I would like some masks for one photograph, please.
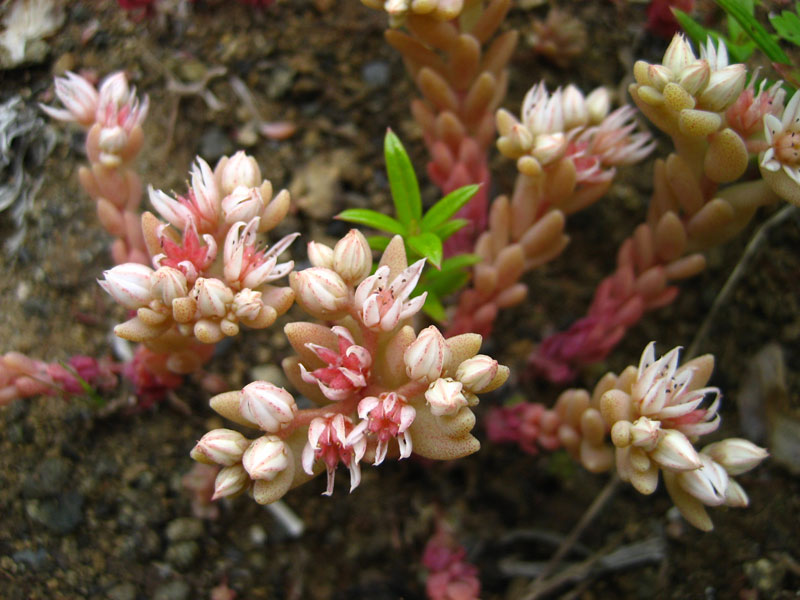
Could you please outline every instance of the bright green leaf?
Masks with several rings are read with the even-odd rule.
[[[422,205],[418,182],[411,162],[400,140],[392,131],[388,130],[385,138],[384,149],[387,173],[396,214],[399,221],[407,227],[414,220],[419,220],[422,215]]]
[[[427,212],[422,219],[422,229],[425,231],[431,231],[435,228],[448,220],[459,210],[476,194],[480,187],[479,183],[459,188],[448,194],[432,206]]]
[[[436,322],[444,322],[446,319],[446,311],[440,299],[434,294],[429,292],[422,308],[423,312]]]
[[[783,39],[788,41],[797,46],[800,46],[800,19],[797,14],[785,10],[779,15],[771,16],[770,20],[778,35]]]
[[[481,258],[475,254],[466,254],[460,254],[446,259],[442,262],[441,269],[442,272],[457,269],[461,269],[469,267],[481,262]]]
[[[471,277],[468,272],[460,270],[450,270],[445,272],[433,271],[428,272],[424,285],[426,289],[440,297],[444,297],[457,291],[464,287]]]
[[[367,240],[369,245],[371,249],[381,252],[385,250],[391,240],[390,238],[382,236],[367,236]]]
[[[684,11],[672,8],[672,12],[681,27],[695,44],[699,46],[704,44],[709,36],[718,37],[715,33],[705,28]]]
[[[771,61],[783,64],[791,64],[788,57],[773,38],[757,20],[744,4],[739,0],[716,0],[717,4],[728,14],[734,18],[742,27],[745,33],[749,36]]]
[[[420,255],[425,258],[438,269],[441,265],[443,255],[442,240],[436,235],[429,232],[423,232],[419,234],[407,237],[406,241],[409,247]]]
[[[445,241],[456,232],[465,226],[470,222],[466,219],[452,219],[434,228],[431,232],[438,236],[443,241]]]
[[[406,231],[402,224],[393,218],[369,209],[348,209],[341,212],[336,218],[345,221],[367,226],[394,234],[401,235],[405,235]]]

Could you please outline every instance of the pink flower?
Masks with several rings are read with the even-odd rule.
[[[301,364],[301,377],[305,382],[318,385],[325,397],[333,401],[340,401],[350,396],[353,392],[366,386],[372,362],[372,357],[366,349],[355,344],[351,334],[344,326],[334,326],[331,330],[338,336],[338,352],[317,344],[307,343],[306,346],[328,365],[310,372]]]
[[[409,457],[412,451],[412,440],[407,430],[413,422],[416,415],[415,409],[409,405],[404,397],[394,392],[382,393],[379,398],[371,396],[360,400],[358,407],[358,415],[362,420],[353,430],[348,438],[357,439],[368,432],[374,434],[378,439],[378,443],[374,465],[379,465],[384,461],[388,448],[388,444],[391,439],[397,439],[401,459]]]
[[[84,78],[74,73],[67,71],[65,77],[59,77],[55,79],[55,88],[56,94],[65,108],[58,109],[43,105],[39,105],[50,117],[64,121],[75,121],[85,127],[91,126],[95,119],[99,99],[99,95],[95,87]]]
[[[382,266],[372,275],[363,280],[356,290],[354,302],[359,311],[359,315],[362,321],[368,328],[385,331],[391,331],[397,326],[399,322],[412,316],[418,312],[424,304],[427,292],[411,300],[407,300],[418,282],[426,259],[421,259],[403,271],[387,286],[388,278],[390,271],[388,266]]]
[[[256,250],[257,234],[260,221],[260,217],[255,217],[249,223],[239,222],[235,223],[228,232],[225,242],[223,258],[225,279],[232,287],[256,289],[265,283],[281,278],[291,271],[294,266],[294,261],[289,261],[278,264],[277,259],[291,244],[301,234],[295,233],[286,236],[280,240],[270,249]]]
[[[206,245],[201,245],[200,238],[192,221],[190,220],[183,232],[183,243],[178,245],[165,231],[167,224],[160,227],[159,238],[164,253],[154,256],[153,261],[157,267],[167,266],[177,269],[183,273],[190,285],[194,283],[200,274],[210,267],[217,255],[217,245],[213,237],[208,234],[202,235]]]
[[[127,133],[144,121],[149,107],[149,100],[146,95],[140,104],[136,94],[136,89],[129,87],[126,76],[123,72],[117,72],[106,78],[102,83],[99,89],[99,96],[96,119],[104,128],[120,127]]]
[[[340,460],[350,470],[351,486],[351,492],[360,484],[361,474],[359,462],[363,457],[366,450],[366,440],[363,435],[354,439],[348,437],[354,428],[353,421],[341,414],[329,414],[324,417],[317,417],[310,423],[308,431],[308,442],[302,451],[302,463],[304,471],[313,476],[313,465],[315,461],[321,460],[325,463],[327,471],[327,487],[324,494],[329,496],[333,493],[335,468]]]
[[[176,200],[161,191],[148,187],[149,195],[151,202],[160,215],[177,228],[183,230],[192,222],[200,233],[213,233],[217,230],[221,207],[220,193],[213,172],[208,164],[202,158],[197,157],[191,171],[191,186],[185,196],[178,196]]]

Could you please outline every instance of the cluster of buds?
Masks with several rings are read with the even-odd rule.
[[[633,122],[634,110],[629,106],[624,106],[611,113],[610,92],[601,86],[585,97],[578,88],[571,84],[550,94],[543,81],[531,88],[523,101],[520,121],[504,109],[497,112],[497,125],[500,136],[497,143],[498,149],[506,156],[516,160],[520,172],[531,177],[539,177],[543,169],[553,165],[564,157],[572,161],[578,182],[588,184],[613,180],[615,166],[634,164],[645,157],[654,149],[647,132],[635,132],[637,125]]]
[[[456,540],[450,527],[443,519],[437,523],[437,531],[426,543],[422,559],[422,565],[429,571],[426,582],[426,592],[430,600],[477,600],[480,596],[481,586],[477,567],[467,561],[467,553],[465,548]]]
[[[144,137],[142,125],[147,113],[149,103],[146,95],[141,101],[137,98],[135,89],[130,87],[124,73],[118,72],[107,77],[97,88],[84,77],[68,72],[65,77],[55,79],[55,93],[65,107],[58,109],[42,105],[42,109],[52,117],[63,121],[76,122],[87,130],[85,146],[90,165],[79,169],[79,176],[82,186],[96,203],[98,218],[105,229],[116,238],[112,246],[112,255],[117,264],[128,262],[147,263],[147,255],[139,224],[138,210],[141,199],[141,185],[138,175],[128,167],[141,149]]]
[[[299,234],[287,235],[270,248],[259,248],[258,236],[278,225],[287,213],[290,203],[289,193],[284,190],[273,197],[271,182],[263,179],[254,158],[239,152],[230,158],[223,157],[214,170],[199,157],[192,169],[189,193],[176,199],[150,188],[150,200],[166,224],[149,212],[142,215],[142,230],[153,267],[134,263],[125,263],[106,271],[100,285],[119,303],[137,314],[114,329],[117,335],[130,341],[143,342],[155,351],[170,353],[168,368],[176,373],[186,373],[196,369],[200,358],[193,343],[212,344],[239,332],[240,324],[259,329],[270,325],[291,306],[295,295],[290,288],[271,285],[275,281],[287,275],[295,264],[291,261],[279,263],[278,259]]]
[[[545,20],[534,20],[530,26],[530,30],[524,37],[526,44],[532,48],[535,54],[543,56],[561,68],[566,69],[571,63],[585,52],[588,40],[587,28],[583,21],[563,10],[555,7],[550,9]]]
[[[636,63],[630,93],[643,114],[672,138],[676,151],[663,160],[655,161],[653,191],[646,220],[624,242],[617,253],[617,270],[599,284],[587,314],[568,329],[544,340],[530,360],[532,367],[555,382],[573,378],[576,367],[603,359],[645,312],[672,303],[680,289],[672,283],[696,275],[707,266],[702,252],[737,235],[750,221],[759,207],[776,202],[779,196],[800,201],[800,184],[791,177],[794,154],[794,132],[798,102],[786,108],[782,121],[775,116],[781,112],[785,93],[778,84],[767,89],[763,83],[756,88],[755,74],[745,88],[746,68],[741,64],[730,64],[724,43],[707,42],[698,59],[683,36],[675,35],[660,64]],[[761,152],[763,180],[734,183],[745,171],[750,158]]]
[[[295,321],[284,328],[295,355],[284,360],[283,369],[290,383],[317,407],[299,410],[292,394],[267,382],[255,382],[238,391],[221,394],[211,399],[213,409],[235,423],[263,431],[263,436],[253,441],[231,430],[214,430],[201,439],[192,454],[195,459],[223,466],[216,483],[215,498],[250,491],[257,502],[264,504],[277,500],[289,490],[325,470],[327,474],[326,495],[333,492],[335,470],[340,462],[350,471],[351,492],[360,482],[362,459],[380,465],[389,455],[404,459],[414,452],[429,459],[454,459],[477,451],[479,443],[470,433],[476,419],[470,408],[478,402],[477,395],[498,388],[508,377],[508,369],[487,356],[477,354],[482,338],[474,333],[447,339],[433,326],[416,334],[409,321],[421,308],[425,295],[411,297],[421,273],[423,261],[408,266],[402,238],[395,237],[387,248],[376,271],[371,275],[372,257],[365,237],[353,229],[332,248],[315,242],[308,245],[312,267],[290,275],[298,305],[315,318],[336,323],[332,326]]]
[[[767,452],[744,439],[732,438],[711,444],[698,451],[694,446],[699,438],[719,428],[720,389],[707,386],[715,359],[707,354],[678,367],[679,348],[675,348],[659,359],[655,358],[655,344],[651,342],[643,353],[638,367],[630,366],[619,375],[608,373],[598,383],[591,394],[587,390],[573,389],[562,393],[553,409],[527,407],[526,413],[536,413],[535,423],[540,427],[519,427],[506,437],[529,446],[563,447],[589,470],[602,473],[615,466],[621,479],[631,483],[640,493],[648,495],[655,492],[661,472],[668,492],[683,516],[693,525],[707,531],[713,526],[704,506],[747,506],[747,495],[733,477],[754,468],[767,456]],[[494,418],[495,423],[515,423],[508,413]],[[496,425],[494,439],[503,439]]]

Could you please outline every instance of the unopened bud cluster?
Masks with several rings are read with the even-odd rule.
[[[434,325],[416,334],[409,321],[420,309],[426,295],[412,296],[425,262],[408,266],[402,239],[397,236],[388,246],[376,271],[371,276],[372,256],[364,236],[353,229],[332,248],[313,242],[308,246],[312,267],[292,274],[291,281],[299,305],[313,316],[336,323],[332,326],[301,322],[288,323],[284,331],[297,354],[283,361],[284,373],[297,390],[318,406],[299,411],[291,393],[268,382],[253,382],[239,391],[218,395],[211,400],[212,407],[223,416],[240,424],[261,430],[266,435],[253,442],[225,430],[208,433],[192,452],[196,459],[224,466],[217,481],[217,498],[250,489],[257,503],[274,502],[290,489],[324,470],[327,474],[326,495],[333,493],[336,468],[340,462],[350,471],[350,491],[360,484],[362,459],[379,466],[389,455],[403,460],[413,452],[432,459],[453,459],[475,452],[480,445],[470,433],[476,419],[469,407],[478,403],[477,395],[498,388],[508,377],[508,369],[490,357],[477,354],[482,338],[472,333],[445,339]]]

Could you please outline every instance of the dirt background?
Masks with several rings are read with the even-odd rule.
[[[567,534],[608,478],[587,474],[561,453],[530,458],[515,448],[486,444],[477,455],[445,465],[412,460],[365,469],[362,485],[349,497],[341,479],[332,498],[320,497],[323,483],[314,480],[284,498],[305,524],[304,536],[292,540],[268,512],[247,499],[221,502],[217,520],[196,520],[180,478],[193,467],[187,453],[203,432],[222,423],[206,406],[207,394],[192,380],[176,394],[183,403],[164,403],[147,412],[105,414],[84,399],[39,398],[15,402],[0,413],[0,599],[108,599],[119,600],[208,598],[212,588],[224,582],[242,598],[424,598],[424,572],[419,559],[437,514],[446,518],[480,570],[484,598],[517,598],[526,580],[504,574],[505,561],[542,561],[554,551],[541,532]],[[139,166],[145,182],[166,190],[182,190],[192,158],[199,153],[211,161],[245,144],[276,189],[292,185],[300,204],[278,233],[300,230],[307,239],[331,240],[347,229],[329,218],[345,207],[390,207],[380,148],[387,125],[401,134],[421,175],[426,154],[407,107],[415,93],[396,54],[382,40],[384,16],[353,1],[279,0],[264,12],[229,1],[199,3],[187,19],[172,15],[135,23],[112,1],[68,1],[66,23],[51,40],[46,62],[1,73],[0,102],[18,93],[29,103],[52,101],[52,76],[71,68],[103,75],[122,68],[152,102]],[[588,580],[575,593],[582,598],[794,598],[800,588],[798,525],[800,484],[778,460],[740,478],[752,501],[749,510],[712,510],[716,531],[702,535],[675,518],[663,489],[647,499],[626,486],[581,539],[589,551],[621,547],[655,536],[665,548],[661,561]],[[78,354],[109,355],[109,328],[123,316],[94,282],[109,265],[108,242],[75,175],[83,160],[81,134],[56,124],[57,145],[39,173],[43,180],[19,251],[3,254],[0,284],[0,352],[15,349],[52,362]],[[560,388],[521,381],[526,354],[545,332],[568,325],[586,309],[595,285],[612,268],[615,249],[644,215],[652,170],[647,166],[622,172],[607,198],[568,222],[573,242],[559,260],[529,276],[530,302],[502,315],[487,351],[517,370],[513,381],[479,408],[479,419],[488,406],[516,396],[552,403]],[[721,436],[740,435],[736,404],[755,353],[768,342],[776,342],[784,352],[789,392],[761,396],[747,391],[750,404],[767,402],[777,423],[796,423],[800,334],[798,220],[792,217],[771,231],[700,347],[719,358],[713,382],[725,391]],[[537,57],[523,42],[514,59],[507,107],[516,112],[526,89],[543,77],[552,86],[573,82],[586,91],[600,84],[621,90],[634,57],[658,62],[667,42],[644,34],[645,4],[599,0],[558,4],[586,24],[590,42],[586,51],[565,70]],[[606,363],[586,372],[578,384],[591,385],[603,371],[635,363],[646,342],[657,339],[661,350],[689,343],[752,233],[751,227],[738,239],[711,253],[709,272],[689,282],[676,304],[645,318]],[[234,389],[267,372],[287,351],[280,327],[248,333],[220,345],[209,369]],[[250,115],[231,87],[230,77],[239,77],[252,93],[264,121],[293,121],[298,132],[285,142],[253,137]],[[171,92],[169,82],[194,83],[218,65],[227,70],[207,86],[226,107],[213,112],[199,96]],[[507,25],[526,31],[548,12],[546,6],[513,10]],[[514,165],[496,156],[492,160],[497,191],[511,189]],[[0,213],[0,235],[14,233],[8,217]],[[421,176],[426,200],[434,200],[437,191]],[[130,392],[122,389],[113,401],[124,401]],[[665,156],[669,149],[662,141],[656,155]],[[704,18],[719,19],[706,5]],[[761,223],[774,209],[756,215]]]

